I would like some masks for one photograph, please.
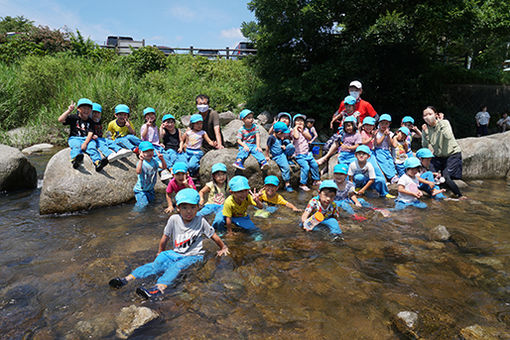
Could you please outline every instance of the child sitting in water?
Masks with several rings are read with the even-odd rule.
[[[410,132],[407,127],[400,127],[399,129],[393,138],[393,146],[394,144],[393,155],[394,161],[398,176],[402,176],[405,172],[405,168],[404,163],[408,157],[408,153],[410,149],[410,145],[407,143],[406,139]]]
[[[138,163],[136,167],[136,171],[138,179],[133,189],[135,194],[136,202],[135,209],[139,210],[147,206],[150,202],[154,201],[155,195],[154,187],[156,183],[158,168],[162,169],[166,169],[166,163],[162,154],[158,153],[159,160],[154,160],[154,148],[153,144],[147,141],[143,141],[139,145],[140,154]]]
[[[212,181],[206,183],[199,193],[200,197],[200,206],[204,207],[196,215],[206,217],[216,212],[216,215],[212,226],[216,229],[217,225],[222,223],[223,219],[223,215],[220,213],[223,208],[224,203],[227,196],[227,168],[225,164],[221,163],[217,163],[212,166],[211,172],[212,176]],[[205,201],[205,195],[209,195],[207,202],[204,206]]]
[[[379,128],[377,133],[375,137],[374,146],[374,154],[378,164],[382,171],[388,181],[392,181],[394,183],[399,180],[396,172],[394,160],[391,152],[392,148],[396,146],[393,140],[393,134],[389,129],[392,119],[389,114],[381,114],[379,121]]]
[[[264,181],[264,186],[260,193],[260,201],[266,202],[271,206],[265,209],[270,212],[274,212],[277,205],[283,205],[291,209],[297,213],[303,210],[299,209],[291,203],[287,201],[279,194],[277,192],[280,182],[277,176],[272,175],[266,177]]]
[[[367,159],[372,156],[370,149],[365,145],[361,145],[356,149],[355,154],[356,160],[349,164],[348,174],[351,181],[355,184],[357,188],[362,188],[355,192],[359,195],[363,195],[368,189],[373,187],[379,194],[381,197],[392,198],[396,198],[392,195],[390,195],[387,188],[385,179],[381,176],[377,176],[373,165]]]
[[[219,146],[216,141],[212,141],[204,130],[202,130],[203,126],[203,118],[201,114],[193,114],[190,119],[190,125],[191,129],[187,131],[184,135],[183,140],[183,149],[179,149],[178,152],[185,152],[187,157],[187,161],[189,170],[191,176],[196,176],[198,172],[199,168],[200,161],[203,155],[203,151],[201,150],[202,144],[204,139],[210,145],[216,148]]]
[[[338,221],[339,215],[338,207],[334,201],[338,188],[334,181],[330,180],[324,180],[319,187],[319,195],[310,200],[301,217],[302,228],[306,231],[310,231],[315,229],[315,227],[311,230],[306,228],[308,218],[318,212],[322,214],[323,218],[317,225],[322,225],[328,227],[330,231],[330,233],[336,236],[342,234]]]
[[[352,215],[354,219],[359,220],[365,220],[366,218],[356,215],[351,205],[352,203],[357,207],[371,207],[371,205],[362,198],[357,198],[355,191],[355,187],[353,183],[347,179],[348,171],[349,167],[345,164],[337,164],[334,168],[334,181],[338,188],[336,195],[334,200],[336,204],[350,215]]]
[[[245,109],[240,112],[240,118],[244,123],[237,133],[237,142],[239,146],[239,151],[236,157],[236,160],[233,164],[234,167],[241,170],[245,170],[244,161],[248,158],[250,154],[256,159],[259,164],[261,169],[264,169],[267,165],[267,161],[262,151],[260,144],[260,133],[257,125],[253,123],[254,118],[252,110]]]
[[[416,153],[416,157],[421,161],[421,166],[419,175],[421,179],[419,189],[424,191],[428,193],[431,197],[437,200],[445,199],[444,193],[446,189],[439,189],[441,188],[435,183],[445,179],[441,177],[439,173],[432,173],[429,169],[432,157],[434,157],[432,152],[427,148],[421,148]]]
[[[193,264],[197,262],[203,261],[204,250],[202,244],[204,236],[213,240],[220,248],[217,252],[217,256],[228,255],[229,251],[227,247],[204,218],[197,215],[199,199],[199,194],[193,189],[188,188],[182,190],[176,195],[177,207],[179,214],[174,215],[169,218],[160,241],[157,256],[153,262],[145,264],[137,268],[126,277],[117,277],[109,281],[110,286],[117,289],[138,278],[145,278],[151,275],[163,273],[157,281],[156,285],[148,289],[142,287],[136,288],[136,293],[146,299],[157,297],[162,295],[170,284],[171,285],[180,272]],[[165,250],[169,242],[173,250]]]
[[[404,163],[406,171],[400,178],[398,182],[398,196],[395,201],[396,205],[394,210],[401,210],[407,207],[412,206],[423,209],[427,207],[426,203],[418,201],[422,197],[422,193],[418,187],[420,182],[420,178],[418,175],[421,164],[417,158],[413,157],[409,157]]]
[[[188,173],[188,168],[186,163],[180,162],[176,162],[172,168],[174,177],[170,180],[166,189],[166,198],[168,206],[165,210],[166,213],[172,213],[174,209],[171,194],[173,193],[177,193],[181,190],[186,188],[190,188],[197,189],[191,177]]]

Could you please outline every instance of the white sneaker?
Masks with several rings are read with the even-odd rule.
[[[122,157],[119,153],[115,152],[113,152],[108,156],[108,160],[110,163],[115,161]]]
[[[121,155],[119,157],[119,158],[123,158],[127,157],[132,154],[132,151],[128,149],[122,149],[117,152],[117,154]]]
[[[165,169],[160,172],[160,177],[162,181],[164,181],[172,178],[172,175],[169,170]]]

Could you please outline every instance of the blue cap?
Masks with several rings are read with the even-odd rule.
[[[82,98],[78,100],[77,107],[79,107],[83,105],[88,105],[92,107],[93,106],[93,102],[90,99],[86,98]]]
[[[172,119],[175,121],[175,117],[171,114],[165,114],[162,119],[163,122],[167,120]]]
[[[186,163],[182,162],[175,162],[172,168],[173,173],[176,174],[182,172],[180,173],[185,173],[188,171],[188,167]]]
[[[239,176],[234,176],[229,182],[229,186],[231,191],[236,192],[244,190],[249,190],[250,188],[247,177],[241,176],[237,175]]]
[[[348,173],[348,165],[346,164],[336,164],[334,168],[334,173],[344,174],[347,175]]]
[[[421,165],[421,163],[419,159],[415,157],[410,157],[405,160],[404,165],[405,169],[420,167]]]
[[[375,125],[376,121],[375,118],[371,117],[366,117],[363,121],[363,125],[367,124],[370,125]]]
[[[220,171],[225,172],[227,172],[227,168],[225,164],[223,163],[215,163],[212,167],[211,173],[213,174]]]
[[[281,117],[284,116],[288,117],[289,121],[292,121],[292,117],[291,114],[290,114],[287,112],[280,112],[277,116],[277,120],[280,120]]]
[[[190,188],[184,188],[177,193],[175,197],[177,205],[178,206],[184,203],[196,205],[199,203],[200,199],[199,193],[194,189]]]
[[[287,125],[283,122],[278,121],[273,125],[273,129],[275,132],[290,133],[290,131]]]
[[[201,114],[193,114],[190,118],[190,123],[195,123],[200,122],[202,121],[203,123],[203,118]]]
[[[278,177],[274,176],[275,175],[270,175],[265,178],[264,183],[266,185],[271,184],[269,185],[279,186],[280,181],[279,181]]]
[[[295,122],[297,118],[300,118],[304,120],[305,122],[307,117],[306,116],[306,115],[301,114],[297,113],[299,114],[294,115],[293,120]]]
[[[409,123],[414,124],[414,122],[415,122],[413,118],[409,116],[405,116],[402,120],[402,123]]]
[[[328,188],[338,190],[338,187],[334,180],[324,180],[321,184],[319,188],[319,192],[323,190],[324,189]]]
[[[356,117],[353,116],[349,116],[345,118],[343,122],[344,124],[350,122],[354,124],[355,125],[357,124],[357,120]]]
[[[97,103],[93,103],[92,106],[92,111],[94,111],[102,113],[102,109],[101,105]]]
[[[410,131],[407,127],[403,126],[404,127],[400,127],[398,131],[400,131],[406,135],[407,136],[409,135]]]
[[[156,113],[155,109],[151,107],[148,107],[143,110],[143,114],[144,116],[149,113],[153,113],[156,114]]]
[[[433,158],[434,156],[432,152],[427,148],[420,148],[416,153],[416,157],[421,158]]]
[[[240,114],[240,119],[243,119],[250,114],[254,114],[253,113],[252,111],[248,109],[245,109],[241,111]]]
[[[116,106],[114,111],[115,113],[116,114],[124,112],[125,113],[129,114],[130,112],[130,110],[128,106],[124,104],[120,104]]]
[[[362,152],[363,152],[369,155],[370,156],[372,152],[371,152],[370,148],[366,145],[361,145],[356,148],[355,153]]]
[[[379,122],[384,121],[386,121],[391,122],[392,120],[391,116],[388,114],[382,114],[379,119]]]
[[[354,105],[356,103],[356,99],[352,96],[348,95],[350,96],[345,97],[344,100],[344,106],[345,104],[350,105]]]
[[[138,147],[140,151],[143,151],[154,150],[154,147],[152,143],[147,141],[142,141],[139,145]]]

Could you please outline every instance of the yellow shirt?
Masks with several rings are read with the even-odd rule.
[[[125,125],[121,127],[117,125],[117,124],[116,120],[112,120],[114,121],[109,122],[108,126],[107,131],[111,133],[112,137],[113,140],[117,139],[115,138],[123,137],[129,134],[129,130],[127,126]]]
[[[225,200],[223,208],[223,215],[226,217],[243,217],[247,216],[247,208],[251,205],[257,205],[250,194],[240,205],[235,202],[232,194]]]
[[[270,198],[268,198],[266,192],[264,191],[261,196],[261,200],[269,203],[275,205],[286,205],[288,202],[279,194],[278,193],[274,196]]]

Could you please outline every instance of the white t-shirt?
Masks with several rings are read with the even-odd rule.
[[[190,222],[186,225],[180,215],[176,214],[169,218],[164,230],[164,235],[168,236],[172,244],[171,249],[177,253],[188,256],[198,255],[202,255],[206,252],[202,249],[203,236],[209,238],[213,236],[215,232],[205,218],[197,216]]]
[[[403,174],[398,181],[397,185],[403,185],[405,189],[412,192],[416,192],[416,190],[420,190],[418,188],[419,184],[418,178],[418,174],[414,179],[407,175],[407,174]],[[399,200],[406,203],[410,203],[419,200],[414,196],[410,195],[401,193],[399,191],[397,200]]]
[[[390,140],[393,138],[394,134],[394,133],[390,131],[390,133],[387,137],[383,139],[382,143],[378,145],[374,142],[375,148],[375,149],[379,149],[390,150],[391,148],[391,144]],[[380,139],[383,135],[383,133],[379,131],[378,131],[376,135],[376,139]]]
[[[498,125],[502,126],[506,125],[507,127],[510,126],[510,116],[507,116],[509,117],[499,119],[497,122]]]
[[[487,112],[483,112],[481,111],[477,113],[475,117],[476,121],[481,125],[488,125],[490,117],[490,114]]]
[[[376,178],[374,166],[368,162],[368,160],[363,168],[360,167],[357,159],[354,161],[349,165],[348,174],[350,177],[354,177],[357,174],[363,174],[364,176],[368,176],[369,179],[374,179]]]

